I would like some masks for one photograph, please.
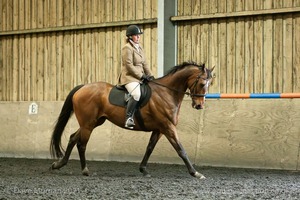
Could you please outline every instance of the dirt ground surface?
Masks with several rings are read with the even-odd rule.
[[[0,158],[0,199],[91,199],[186,199],[296,199],[300,199],[300,173],[291,171],[243,169],[204,167],[196,167],[197,170],[206,176],[206,180],[199,180],[190,176],[187,171],[184,165],[149,164],[148,168],[151,173],[151,177],[143,177],[139,170],[139,163],[132,163],[89,161],[90,176],[81,176],[80,163],[77,159],[69,161],[68,165],[59,170],[48,170],[54,160],[28,159]]]

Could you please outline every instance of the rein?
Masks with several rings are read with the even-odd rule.
[[[159,83],[152,80],[150,82],[154,83],[155,84],[166,88],[172,91],[176,91],[175,92],[184,94],[190,96],[191,98],[196,97],[204,97],[207,95],[205,94],[194,94],[190,92],[185,92],[177,90],[178,89],[171,88],[165,85]],[[207,79],[201,78],[200,75],[199,75],[193,84],[190,90],[191,92],[193,88],[194,91],[195,89],[195,88],[200,78],[204,80],[208,80]]]

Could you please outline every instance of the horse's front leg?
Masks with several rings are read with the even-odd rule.
[[[151,136],[149,140],[148,146],[147,146],[145,154],[139,168],[140,172],[143,173],[144,176],[150,177],[150,175],[146,169],[148,161],[148,160],[154,149],[159,139],[161,138],[162,134],[158,131],[153,131]]]
[[[173,127],[172,130],[170,130],[165,134],[167,138],[174,148],[180,157],[181,157],[185,164],[191,176],[202,179],[205,179],[205,176],[195,170],[195,169],[192,165],[185,150],[179,141],[175,127]]]

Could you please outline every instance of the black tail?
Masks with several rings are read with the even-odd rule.
[[[63,156],[64,151],[61,145],[61,137],[65,127],[69,119],[73,113],[73,105],[72,98],[75,92],[79,90],[84,85],[78,85],[72,90],[71,90],[66,99],[64,103],[61,111],[59,116],[57,120],[52,134],[50,146],[50,150],[51,156],[55,158],[55,157],[59,158]]]

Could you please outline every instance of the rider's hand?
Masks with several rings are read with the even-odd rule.
[[[154,76],[148,75],[143,74],[141,80],[142,78],[143,82],[148,82],[153,80],[154,78]]]

